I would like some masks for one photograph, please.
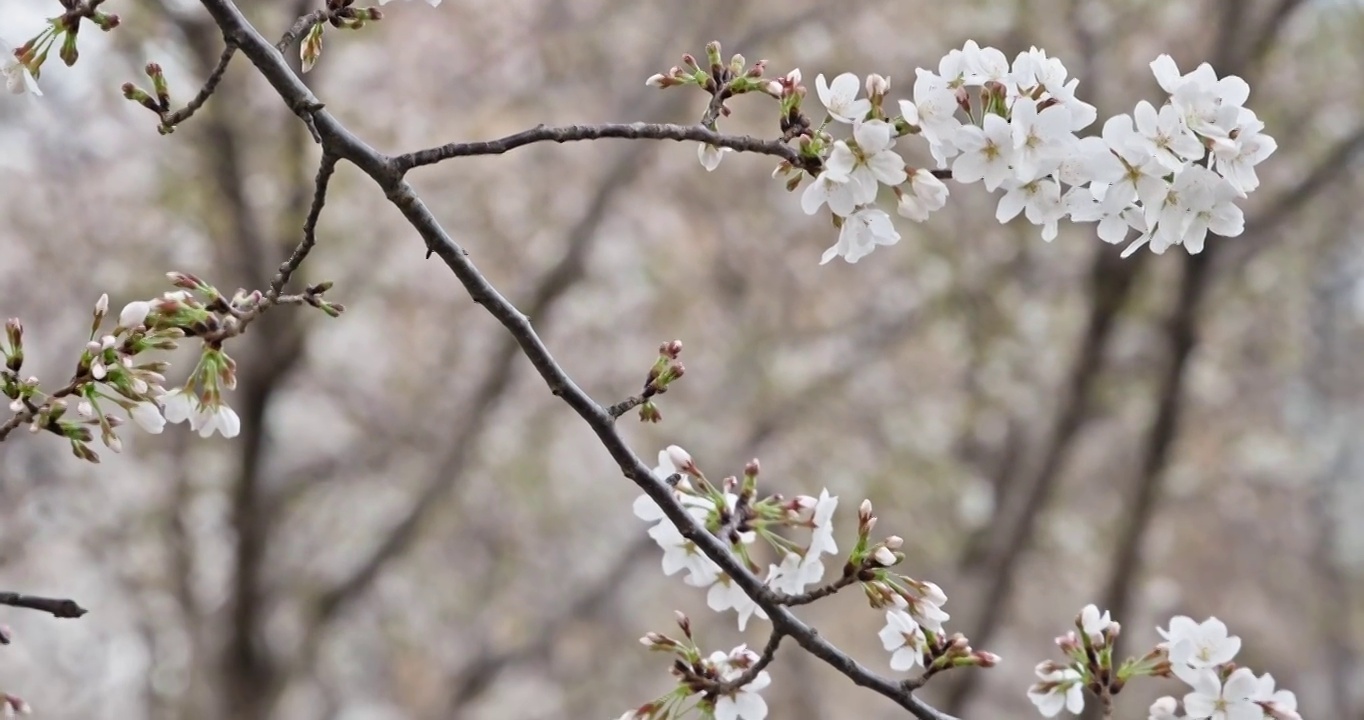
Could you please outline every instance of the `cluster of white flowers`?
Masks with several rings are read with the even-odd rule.
[[[755,542],[760,535],[777,549],[782,559],[779,564],[770,564],[764,582],[775,591],[795,596],[824,577],[822,556],[839,551],[833,536],[832,516],[839,500],[824,490],[819,497],[799,496],[767,512],[762,509],[755,511],[779,523],[809,528],[812,532],[810,542],[803,547],[770,532],[761,524],[736,522],[740,497],[729,488],[715,489],[705,480],[686,451],[674,444],[659,453],[655,475],[664,481],[675,475],[682,476],[674,487],[677,498],[700,524],[711,529],[730,528],[740,558],[748,558],[747,546]],[[663,550],[662,570],[670,576],[682,570],[688,571],[684,582],[695,587],[708,588],[707,601],[709,607],[717,612],[733,609],[737,614],[739,630],[743,630],[753,615],[766,619],[766,614],[720,567],[707,557],[664,516],[661,508],[648,495],[640,495],[633,505],[635,515],[642,520],[657,523],[647,532]]]
[[[1229,635],[1226,625],[1214,617],[1199,624],[1184,615],[1172,618],[1168,630],[1160,630],[1172,673],[1192,687],[1182,700],[1184,715],[1178,715],[1179,702],[1172,696],[1161,697],[1150,707],[1150,720],[1205,720],[1301,720],[1293,691],[1276,689],[1274,677],[1267,673],[1258,677],[1247,667],[1236,667],[1231,663],[1242,645],[1239,637]]]
[[[915,581],[906,592],[892,595],[893,607],[886,612],[886,624],[878,634],[886,651],[891,652],[890,666],[893,670],[906,671],[918,667],[926,667],[930,656],[931,646],[926,631],[940,635],[944,632],[942,624],[951,617],[941,609],[947,598],[941,589],[934,583],[923,581]]]
[[[1237,666],[1232,662],[1242,644],[1238,637],[1229,635],[1226,625],[1214,617],[1198,623],[1186,616],[1173,617],[1168,629],[1157,629],[1165,640],[1143,658],[1130,660],[1117,669],[1112,666],[1112,644],[1121,627],[1106,613],[1089,604],[1078,618],[1079,637],[1073,631],[1056,640],[1072,661],[1065,665],[1046,660],[1035,668],[1039,681],[1028,690],[1028,695],[1043,717],[1054,717],[1064,709],[1074,715],[1083,712],[1086,687],[1104,692],[1117,692],[1131,677],[1174,675],[1191,686],[1191,691],[1182,697],[1183,716],[1179,714],[1181,701],[1172,696],[1161,697],[1149,708],[1149,720],[1301,720],[1293,692],[1276,688],[1274,678],[1268,673],[1257,677],[1251,669]]]
[[[808,144],[823,160],[823,169],[803,193],[800,206],[810,215],[827,205],[841,229],[837,243],[823,254],[822,264],[838,256],[851,263],[900,238],[889,214],[878,206],[881,185],[891,188],[898,215],[920,222],[945,205],[949,193],[940,176],[964,183],[982,182],[989,191],[1002,190],[995,217],[1004,223],[1023,213],[1048,242],[1057,236],[1059,221],[1098,222],[1098,235],[1108,243],[1122,243],[1133,229],[1139,234],[1123,255],[1148,244],[1157,254],[1177,244],[1196,254],[1203,249],[1207,232],[1231,237],[1243,232],[1243,213],[1233,202],[1258,187],[1255,167],[1277,148],[1254,112],[1244,106],[1250,87],[1237,76],[1219,78],[1207,63],[1182,76],[1171,57],[1162,54],[1150,67],[1169,97],[1159,109],[1142,100],[1132,113],[1108,118],[1097,137],[1076,135],[1096,121],[1096,108],[1075,97],[1077,83],[1059,60],[1034,47],[1009,62],[1000,50],[970,42],[943,57],[936,73],[919,68],[910,99],[899,100],[900,116],[892,117],[881,108],[890,80],[874,73],[861,82],[848,72],[827,82],[822,74],[816,78],[816,92],[829,117]],[[912,133],[925,139],[939,171],[907,167],[896,149],[896,139]],[[772,85],[769,94],[789,97],[801,81],[798,69]],[[826,132],[830,121],[851,127],[851,139],[835,139]],[[783,164],[774,175],[794,172],[790,164]]]
[[[775,495],[757,500],[758,462],[753,460],[745,469],[743,480],[728,478],[718,487],[710,483],[687,452],[674,444],[659,453],[655,476],[672,486],[675,498],[700,526],[729,544],[736,560],[756,575],[760,575],[750,547],[760,537],[773,546],[781,562],[768,565],[764,584],[779,595],[778,602],[791,602],[824,577],[824,556],[839,553],[832,520],[839,500],[824,490],[817,496],[800,496],[787,500]],[[840,579],[818,590],[821,595],[858,582],[872,607],[885,610],[886,625],[879,633],[894,670],[924,669],[926,676],[955,667],[995,665],[1000,659],[991,653],[974,651],[960,634],[948,637],[942,626],[950,617],[942,608],[948,598],[938,585],[898,574],[889,569],[903,561],[902,538],[893,535],[874,542],[870,538],[877,521],[869,500],[859,504],[857,541],[848,556]],[[667,576],[686,570],[685,583],[708,589],[708,606],[715,611],[736,610],[741,631],[752,616],[768,617],[741,587],[667,519],[659,505],[645,494],[634,502],[635,516],[656,524],[648,531],[663,550],[662,569]],[[707,689],[707,683],[731,683],[759,658],[741,646],[747,661],[730,673],[683,672],[676,690],[623,716],[628,718],[660,720],[682,716],[674,713],[675,701],[701,691],[715,700],[712,717],[761,720],[767,709],[756,694],[767,682],[766,672],[758,673],[739,692],[728,695],[729,687]],[[690,669],[702,658],[691,641],[690,621],[679,615],[687,644],[654,632],[642,639],[649,648],[677,653]],[[776,528],[810,529],[810,540],[802,546]],[[711,656],[711,668],[723,653]]]

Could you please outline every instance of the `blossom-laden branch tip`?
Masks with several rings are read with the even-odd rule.
[[[1059,234],[1059,221],[1098,222],[1098,236],[1107,243],[1123,243],[1134,229],[1138,235],[1122,253],[1126,256],[1145,246],[1158,254],[1178,244],[1191,253],[1202,252],[1208,233],[1233,237],[1243,232],[1244,218],[1234,201],[1259,187],[1255,167],[1278,147],[1254,112],[1245,106],[1250,87],[1237,76],[1219,78],[1208,63],[1182,75],[1168,54],[1150,64],[1168,98],[1159,108],[1142,100],[1133,112],[1107,119],[1099,135],[1080,137],[1077,133],[1096,122],[1096,109],[1076,96],[1077,79],[1070,79],[1061,61],[1034,47],[1009,62],[1000,50],[970,42],[943,57],[936,72],[918,68],[910,99],[898,100],[895,114],[886,108],[891,79],[874,73],[861,82],[849,72],[828,80],[821,73],[814,83],[826,117],[817,127],[800,111],[805,92],[798,69],[759,86],[779,103],[783,139],[794,142],[799,160],[787,160],[773,172],[791,191],[810,178],[799,204],[808,215],[828,207],[840,237],[821,257],[821,264],[838,257],[853,264],[881,246],[897,244],[901,237],[884,205],[902,217],[921,222],[945,205],[949,194],[944,175],[965,184],[981,181],[989,191],[1004,190],[995,215],[1003,223],[1023,214],[1049,243]],[[650,77],[645,84],[661,88],[695,85],[721,97],[712,73],[684,55],[684,65]],[[913,134],[925,140],[938,169],[908,167],[900,155],[896,140]],[[724,146],[705,144],[698,148],[700,163],[709,171],[719,166]],[[851,137],[837,137],[838,128],[848,128]]]

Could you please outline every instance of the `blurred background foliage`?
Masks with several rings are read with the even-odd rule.
[[[707,174],[688,145],[610,141],[535,147],[421,169],[411,178],[427,204],[493,282],[528,314],[559,360],[594,397],[610,403],[636,390],[660,340],[682,338],[687,375],[663,400],[664,424],[626,430],[642,457],[680,443],[716,478],[759,456],[768,491],[839,494],[845,545],[861,497],[877,504],[881,530],[906,537],[907,573],[938,582],[949,595],[950,626],[1006,659],[999,668],[933,681],[924,695],[962,718],[1027,717],[1030,673],[1086,601],[1115,609],[1127,652],[1143,653],[1172,614],[1217,615],[1245,640],[1241,660],[1297,692],[1304,718],[1364,718],[1361,579],[1364,575],[1363,241],[1360,150],[1364,150],[1364,16],[1356,2],[1076,0],[845,2],[552,0],[446,1],[437,9],[399,2],[363,32],[329,32],[310,84],[343,123],[385,152],[501,136],[536,125],[623,121],[695,122],[706,104],[699,92],[648,90],[642,81],[713,39],[779,72],[889,74],[893,98],[906,97],[915,73],[970,38],[1014,54],[1035,44],[1062,58],[1102,118],[1160,96],[1147,64],[1160,53],[1248,79],[1253,107],[1280,143],[1246,207],[1247,232],[1191,259],[1180,251],[1122,260],[1086,226],[1069,226],[1049,245],[1025,222],[999,226],[983,188],[954,186],[948,207],[856,266],[816,263],[836,234],[770,178],[771,158],[732,155]],[[4,611],[18,641],[0,652],[0,679],[48,718],[614,718],[669,687],[666,662],[635,642],[686,609],[707,648],[738,644],[733,618],[706,612],[703,594],[659,573],[658,555],[629,509],[636,493],[569,410],[553,399],[498,324],[471,300],[366,179],[341,166],[305,279],[333,279],[346,316],[279,310],[230,347],[244,370],[231,402],[243,416],[243,436],[231,441],[143,435],[95,468],[77,463],[52,439],[26,436],[0,445],[0,576],[6,589],[76,598],[93,612],[77,622]],[[263,286],[299,235],[318,154],[303,128],[240,57],[206,110],[168,138],[116,89],[151,59],[163,63],[180,102],[207,76],[222,36],[188,0],[115,2],[125,24],[112,34],[84,33],[76,68],[48,67],[41,101],[0,104],[0,314],[25,320],[31,371],[61,381],[101,291],[120,302],[161,292],[167,269],[193,272],[225,288]],[[779,653],[768,698],[774,718],[900,717],[898,709],[791,648]],[[874,668],[888,672],[876,614],[852,591],[802,610],[821,632]],[[312,1],[241,0],[256,26],[276,36]],[[773,104],[739,97],[724,131],[775,136]],[[0,26],[12,42],[31,36],[55,2],[0,7]],[[1149,700],[1178,686],[1141,682],[1120,697],[1120,718],[1144,718]]]

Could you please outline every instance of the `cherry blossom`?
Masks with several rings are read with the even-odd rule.
[[[950,190],[929,171],[924,169],[917,169],[908,176],[908,191],[898,191],[897,215],[921,222],[927,220],[930,213],[942,208],[946,203]]]
[[[1193,670],[1191,675],[1181,675],[1194,689],[1182,699],[1186,715],[1191,720],[1262,720],[1265,712],[1252,698],[1259,689],[1259,682],[1252,671],[1247,668],[1238,668],[1223,682],[1216,672],[1207,669]]]
[[[1077,715],[1084,709],[1083,676],[1073,668],[1056,667],[1051,662],[1043,662],[1036,667],[1036,674],[1041,680],[1029,688],[1027,695],[1044,717],[1054,717],[1064,710]]]
[[[29,67],[20,62],[15,55],[16,48],[3,38],[0,38],[0,74],[4,77],[7,90],[11,93],[16,95],[28,93],[34,96],[39,96],[43,94],[36,81]]]
[[[886,612],[886,625],[877,633],[885,650],[893,653],[889,664],[893,670],[904,671],[923,666],[925,652],[927,648],[927,640],[922,628],[906,611],[895,609]]]
[[[765,671],[759,671],[751,682],[731,693],[722,695],[715,700],[714,711],[715,720],[763,720],[767,713],[767,706],[765,701],[758,693],[770,684],[770,675]],[[740,645],[727,654],[717,651],[708,658],[710,664],[719,670],[722,680],[726,682],[732,681],[742,676],[746,670],[759,660],[759,656],[744,645]]]
[[[1170,620],[1169,629],[1157,629],[1168,645],[1170,661],[1175,666],[1181,665],[1197,669],[1214,667],[1231,661],[1239,651],[1241,644],[1240,637],[1229,635],[1226,625],[1213,616],[1202,623],[1197,623],[1187,616],[1176,616]]]
[[[864,119],[871,110],[870,100],[866,98],[856,98],[862,86],[855,74],[843,73],[835,78],[831,84],[827,83],[823,74],[816,76],[816,89],[819,98],[831,117],[840,122],[851,124]]]
[[[892,245],[898,242],[900,237],[888,215],[880,209],[869,207],[863,207],[845,219],[837,243],[825,251],[821,259],[821,264],[827,263],[836,257],[843,257],[847,263],[855,263],[881,245]]]

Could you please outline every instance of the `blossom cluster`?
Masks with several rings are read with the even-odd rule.
[[[852,73],[816,78],[816,91],[827,116],[821,125],[798,136],[801,157],[818,161],[819,172],[801,194],[801,209],[812,215],[827,207],[840,230],[838,241],[823,254],[821,264],[839,256],[853,264],[879,246],[896,244],[901,236],[880,201],[893,198],[896,214],[920,222],[945,205],[949,194],[944,177],[965,184],[980,182],[990,191],[1003,190],[995,215],[1003,223],[1022,214],[1049,242],[1057,236],[1059,221],[1097,222],[1100,239],[1117,245],[1136,232],[1124,255],[1148,245],[1156,254],[1181,244],[1191,253],[1201,253],[1208,233],[1233,237],[1243,232],[1244,216],[1235,202],[1259,186],[1255,167],[1277,149],[1254,112],[1245,106],[1250,87],[1236,75],[1220,78],[1206,62],[1185,75],[1167,54],[1149,64],[1167,98],[1159,108],[1143,99],[1132,112],[1106,119],[1099,135],[1078,135],[1097,121],[1097,109],[1075,96],[1079,79],[1069,78],[1063,62],[1034,47],[1010,62],[1000,50],[970,41],[941,59],[937,72],[918,68],[910,99],[898,100],[898,115],[886,110],[890,79],[873,73],[862,82]],[[799,69],[767,84],[766,93],[781,100],[784,128],[805,94]],[[910,134],[925,140],[937,169],[907,167],[896,142]],[[785,161],[773,176],[788,176],[787,188],[795,189],[808,173]],[[713,170],[723,155],[705,144],[700,148],[702,164]],[[649,81],[660,88],[681,82],[658,74]],[[836,138],[832,129],[846,127],[849,137]]]
[[[1184,615],[1172,618],[1167,629],[1157,629],[1165,640],[1143,657],[1130,659],[1115,669],[1112,663],[1113,646],[1121,627],[1093,604],[1086,606],[1076,620],[1076,629],[1057,639],[1057,643],[1070,660],[1065,664],[1045,660],[1035,668],[1039,681],[1028,690],[1028,696],[1043,716],[1052,718],[1064,710],[1077,715],[1084,710],[1086,689],[1108,703],[1130,679],[1142,676],[1177,677],[1191,687],[1181,700],[1171,696],[1160,697],[1149,709],[1149,720],[1301,720],[1293,692],[1277,688],[1272,674],[1257,675],[1247,667],[1238,667],[1233,661],[1241,646],[1240,638],[1229,634],[1226,625],[1214,617],[1199,623]]]
[[[678,680],[678,687],[663,696],[621,715],[619,720],[659,720],[680,717],[689,711],[684,702],[695,693],[702,696],[697,706],[705,717],[717,720],[763,720],[768,712],[766,702],[759,692],[770,684],[770,676],[763,668],[768,660],[741,644],[728,652],[715,651],[705,656],[695,643],[689,617],[679,612],[677,621],[684,638],[680,640],[652,631],[639,640],[652,651],[672,653],[678,660],[672,667],[672,673]]]
[[[655,476],[672,484],[678,500],[699,523],[729,542],[737,556],[755,573],[761,572],[749,549],[760,536],[774,548],[781,562],[767,566],[765,581],[772,590],[795,596],[823,578],[825,570],[822,556],[839,552],[833,534],[832,517],[839,501],[825,490],[818,497],[798,496],[787,502],[776,496],[756,502],[756,480],[760,467],[755,460],[746,467],[742,488],[735,477],[727,478],[719,489],[706,480],[687,451],[673,444],[659,453]],[[766,614],[721,568],[687,539],[648,495],[639,495],[633,506],[635,516],[655,525],[647,532],[663,550],[662,569],[666,576],[686,570],[685,584],[708,589],[707,606],[718,612],[734,609],[738,618],[738,629],[743,630],[753,615],[766,619]],[[811,530],[810,541],[803,546],[774,531],[781,527],[801,527]]]
[[[938,585],[893,572],[889,569],[903,561],[902,539],[895,535],[873,542],[870,534],[878,521],[868,500],[858,507],[858,539],[846,557],[841,577],[812,591],[807,589],[824,577],[825,556],[839,553],[832,522],[839,500],[823,489],[818,497],[801,495],[789,500],[777,495],[757,499],[758,461],[747,464],[742,481],[733,476],[716,485],[708,481],[688,452],[674,445],[660,452],[654,475],[671,487],[677,501],[699,525],[726,543],[745,569],[760,578],[779,604],[798,604],[859,582],[871,607],[885,611],[885,625],[878,634],[895,671],[922,669],[924,678],[954,667],[995,665],[999,657],[972,649],[964,636],[944,631],[946,595]],[[636,516],[655,525],[647,532],[663,550],[662,569],[667,576],[685,571],[684,583],[707,590],[707,605],[718,613],[734,609],[742,631],[753,616],[768,617],[755,600],[665,516],[658,504],[645,494],[633,503]],[[726,694],[712,692],[713,707],[702,703],[710,717],[761,720],[767,710],[755,693],[766,683],[766,672],[740,682],[721,673],[717,682],[732,683],[725,692],[739,692],[733,706],[725,704]],[[684,673],[675,691],[623,717],[656,720],[681,716],[673,700],[706,690],[707,685]],[[677,652],[695,652],[691,648],[654,632],[644,638],[646,646]],[[772,547],[780,561],[768,564],[765,576],[754,558],[759,537]],[[777,530],[796,528],[811,531],[808,543],[798,543]],[[681,624],[690,640],[690,620]]]
[[[64,388],[46,392],[37,377],[21,375],[25,359],[23,325],[17,318],[8,320],[0,344],[0,393],[9,399],[8,410],[27,419],[31,432],[49,432],[67,439],[75,456],[96,463],[99,457],[90,447],[96,427],[104,445],[117,453],[123,446],[117,429],[129,420],[148,433],[159,434],[167,423],[187,422],[202,438],[217,433],[230,438],[240,433],[240,417],[223,400],[223,392],[236,386],[236,363],[213,338],[236,320],[234,314],[259,301],[259,293],[241,294],[230,301],[193,275],[172,272],[167,275],[179,289],[163,293],[159,298],[129,302],[119,313],[113,328],[104,328],[110,300],[103,294],[94,307],[89,339],[76,363],[76,372]],[[167,389],[165,373],[170,363],[146,358],[146,353],[176,349],[180,340],[193,335],[205,339],[197,364],[183,385]]]

